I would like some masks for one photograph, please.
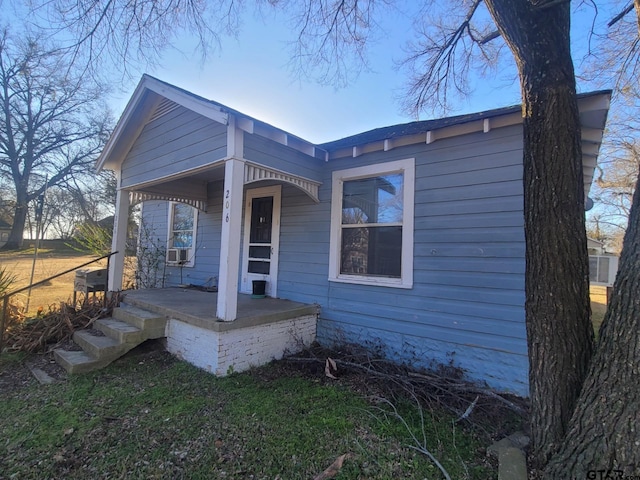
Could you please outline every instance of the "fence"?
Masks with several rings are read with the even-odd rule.
[[[109,270],[110,258],[119,252],[113,252],[92,260],[39,281],[8,293],[0,297],[2,301],[2,309],[0,319],[0,351],[1,353],[4,347],[4,342],[6,319],[10,298],[15,295],[33,288],[47,283],[56,278],[78,270],[84,267],[100,261],[106,258],[107,260],[107,273]],[[105,278],[105,285],[108,285],[108,278]]]

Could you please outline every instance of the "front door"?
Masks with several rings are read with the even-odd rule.
[[[277,185],[263,188],[247,190],[245,208],[243,260],[241,287],[241,293],[252,293],[253,280],[266,280],[266,295],[276,297],[280,223],[281,186]]]

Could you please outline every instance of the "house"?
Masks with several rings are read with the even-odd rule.
[[[324,344],[354,342],[371,346],[390,358],[417,366],[448,364],[461,368],[469,379],[483,382],[498,390],[528,395],[528,365],[524,304],[525,249],[523,223],[522,117],[520,106],[386,127],[318,145],[225,106],[145,75],[138,85],[98,163],[98,169],[111,169],[117,174],[118,190],[113,250],[119,252],[110,263],[109,290],[121,290],[129,202],[142,201],[142,221],[166,249],[156,287],[217,284],[211,322],[183,320],[166,326],[167,349],[222,375],[222,360],[205,358],[223,342],[221,335],[239,321],[239,309],[249,302],[254,280],[265,281],[267,298],[256,303],[278,299],[317,308],[311,335]],[[579,95],[583,145],[585,191],[588,195],[607,115],[610,91]],[[263,323],[261,334],[237,334],[257,341],[276,328]],[[171,311],[194,308],[188,301]],[[206,329],[216,330],[218,336],[207,337]],[[277,335],[287,335],[288,327],[281,327]]]
[[[589,255],[600,255],[606,253],[605,246],[604,242],[588,237],[587,240],[587,246]]]
[[[0,248],[5,245],[9,238],[12,226],[7,222],[1,219],[0,220]]]

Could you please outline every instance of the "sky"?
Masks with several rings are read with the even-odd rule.
[[[203,65],[198,53],[191,53],[193,43],[181,42],[182,53],[168,50],[162,57],[162,66],[148,69],[144,72],[204,97],[221,103],[315,143],[322,143],[379,127],[417,120],[401,110],[400,97],[407,78],[406,73],[398,70],[397,61],[403,58],[402,47],[407,39],[412,20],[398,12],[381,18],[383,32],[370,49],[370,69],[353,79],[347,88],[320,85],[312,79],[296,79],[287,66],[291,56],[286,43],[292,39],[287,24],[280,18],[261,19],[248,15],[238,38],[224,38],[221,49],[212,54]],[[490,82],[481,82],[471,98],[456,103],[450,114],[466,113],[519,103],[519,87],[513,70],[507,77]],[[116,116],[120,114],[139,79],[133,79],[112,102]],[[442,115],[423,113],[419,119],[434,118]]]
[[[412,31],[412,18],[398,10],[391,10],[380,16],[381,33],[369,50],[370,69],[351,79],[351,83],[343,88],[319,85],[313,78],[296,79],[287,66],[291,56],[286,44],[292,39],[290,27],[284,15],[261,17],[251,14],[244,15],[243,26],[237,38],[223,37],[221,47],[203,63],[198,52],[194,52],[194,42],[187,37],[177,43],[181,51],[169,50],[162,55],[160,67],[141,68],[139,74],[146,73],[204,97],[221,103],[315,143],[322,143],[379,127],[443,116],[441,112],[423,112],[418,119],[401,110],[400,98],[407,81],[407,73],[398,69],[397,62],[403,59],[403,48]],[[474,89],[469,97],[456,100],[447,114],[451,115],[474,112],[520,103],[519,86],[514,65],[508,65],[497,74],[486,78],[473,77]],[[579,59],[587,49],[591,24],[594,19],[594,9],[588,4],[575,1],[572,31],[575,58]],[[125,83],[110,101],[114,113],[119,116],[139,80],[138,76]],[[600,11],[596,19],[601,23],[611,17],[607,10],[616,10],[604,1],[599,3]]]
[[[141,65],[131,78],[114,83],[116,87],[108,102],[118,119],[142,74],[146,73],[211,100],[221,103],[315,143],[331,141],[375,128],[413,121],[442,117],[444,112],[423,112],[416,118],[401,110],[400,99],[408,79],[407,72],[399,69],[398,62],[404,58],[403,48],[413,36],[417,2],[413,0],[394,0],[397,7],[386,9],[375,17],[381,32],[369,46],[370,69],[350,78],[349,86],[341,88],[319,84],[312,78],[296,78],[287,66],[291,56],[286,44],[296,37],[290,23],[290,12],[278,13],[266,6],[262,17],[248,7],[242,18],[242,27],[235,37],[222,37],[221,48],[211,53],[204,63],[195,48],[195,40],[182,32],[176,45],[181,51],[168,49],[162,53],[159,67]],[[518,104],[521,100],[515,67],[512,61],[495,74],[483,78],[472,76],[473,89],[471,95],[453,102],[447,115],[463,114]],[[576,60],[583,56],[588,44],[588,34],[596,11],[591,3],[572,2],[573,15],[572,36]],[[599,0],[597,22],[606,22],[625,0]],[[431,8],[450,8],[450,2],[434,2]],[[18,1],[14,15],[20,15],[27,10],[22,3]],[[480,20],[489,15],[480,11]],[[579,90],[589,89],[579,86]]]

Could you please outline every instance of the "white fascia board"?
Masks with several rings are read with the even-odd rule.
[[[580,112],[585,112],[597,110],[608,110],[610,107],[611,94],[607,93],[602,93],[602,94],[585,97],[578,99],[578,107]]]

